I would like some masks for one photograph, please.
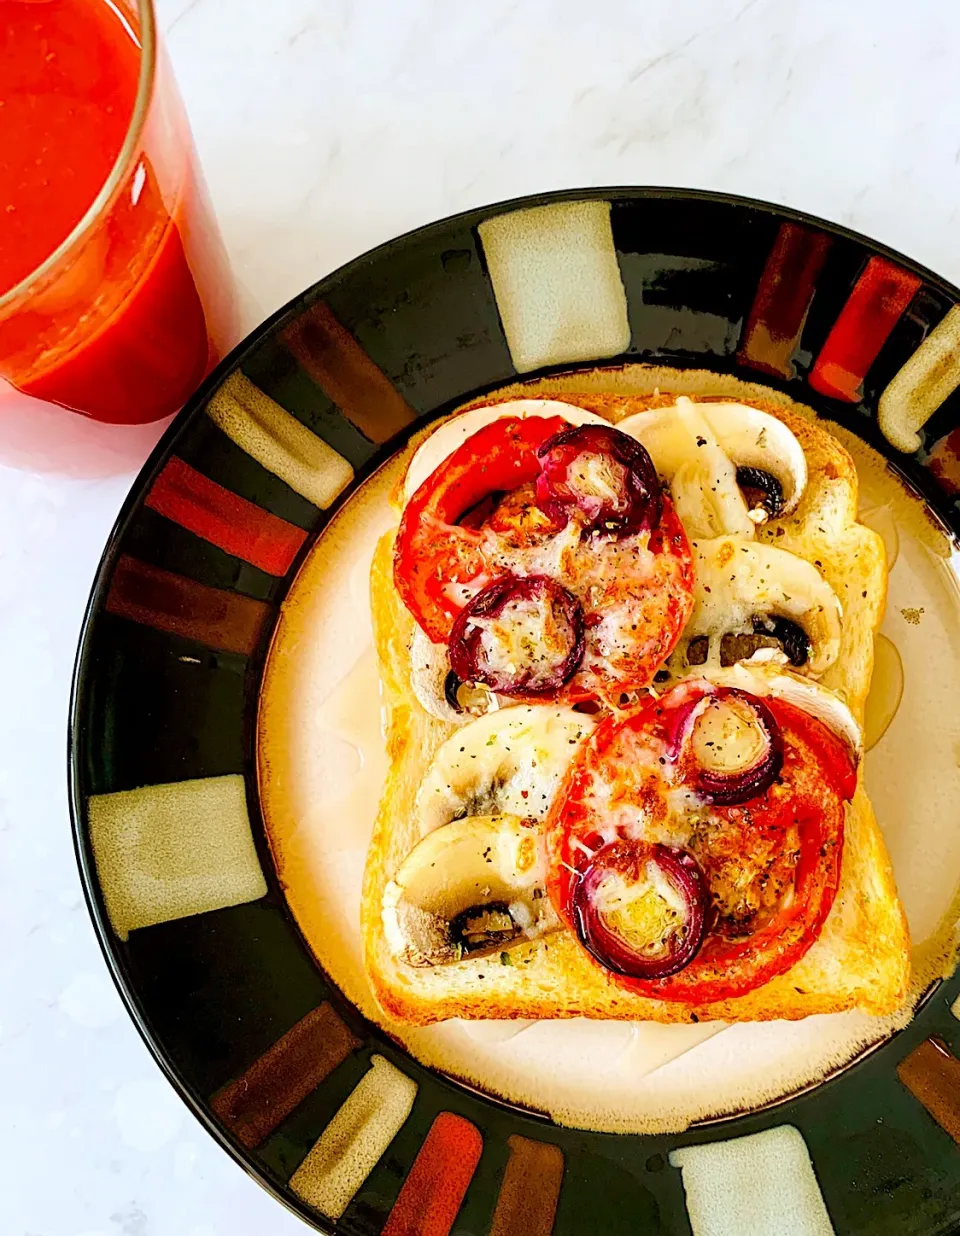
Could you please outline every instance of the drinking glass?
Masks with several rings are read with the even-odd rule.
[[[59,432],[72,417],[49,417],[49,404],[110,425],[142,425],[165,417],[177,410],[236,338],[236,300],[224,248],[199,168],[190,129],[165,51],[160,44],[152,0],[82,0],[87,6],[109,5],[109,19],[122,21],[139,58],[136,92],[124,142],[108,175],[79,221],[55,249],[0,296],[0,434],[21,442],[33,426],[43,435]],[[55,5],[76,6],[77,0],[0,0],[0,38],[25,16],[23,7],[14,15],[12,5],[24,6],[44,20],[56,20]],[[85,54],[82,38],[57,50],[62,59]],[[17,209],[16,197],[5,209]]]

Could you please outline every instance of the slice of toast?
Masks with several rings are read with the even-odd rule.
[[[387,945],[380,920],[384,886],[420,837],[415,808],[416,790],[438,747],[457,728],[426,713],[412,691],[410,650],[415,624],[392,585],[393,532],[378,545],[371,573],[371,601],[385,707],[389,772],[369,851],[362,902],[363,962],[380,1005],[395,1020],[420,1025],[450,1018],[544,1018],[585,1017],[670,1022],[793,1019],[856,1007],[877,1015],[892,1012],[904,1001],[909,979],[909,939],[889,860],[862,779],[848,810],[840,889],[819,939],[793,969],[745,996],[700,1007],[642,997],[624,988],[590,959],[567,929],[512,948],[508,966],[495,955],[434,967],[412,967],[394,957]],[[873,635],[882,617],[886,582],[883,545],[876,533],[857,523],[857,475],[847,451],[817,422],[815,414],[766,389],[708,373],[632,366],[514,386],[468,407],[516,398],[558,397],[616,421],[642,409],[672,404],[679,393],[695,398],[736,398],[781,418],[795,434],[807,455],[810,481],[794,513],[763,526],[758,536],[813,562],[836,591],[844,611],[840,656],[820,681],[836,692],[862,723],[873,663]]]

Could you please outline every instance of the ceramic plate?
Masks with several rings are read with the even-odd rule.
[[[554,194],[497,205],[433,224],[372,251],[314,286],[253,333],[211,376],[165,435],[130,494],[103,557],[84,625],[72,704],[70,772],[77,851],[98,936],[134,1021],[168,1076],[214,1136],[273,1193],[320,1231],[389,1236],[628,1236],[795,1236],[953,1233],[960,1223],[960,1025],[952,1010],[960,985],[949,973],[960,871],[960,590],[955,573],[960,516],[960,291],[908,259],[840,227],[759,202],[678,190],[616,189]],[[365,577],[400,449],[418,426],[476,396],[516,384],[539,394],[605,381],[625,386],[650,379],[650,365],[708,371],[783,392],[830,420],[859,465],[862,518],[883,535],[892,569],[868,718],[867,783],[885,832],[912,930],[919,985],[913,1019],[878,1023],[850,1014],[756,1027],[651,1027],[616,1023],[450,1026],[416,1033],[380,1023],[359,969],[356,925],[360,872],[384,767]]]

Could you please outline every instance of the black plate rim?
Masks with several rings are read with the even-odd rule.
[[[336,1224],[287,1195],[230,1135],[168,1057],[156,1038],[116,955],[113,931],[108,919],[85,826],[79,763],[79,730],[88,676],[91,628],[103,602],[121,542],[147,488],[163,466],[181,432],[223,382],[268,337],[343,280],[379,262],[412,241],[423,241],[453,225],[472,227],[495,215],[571,201],[603,200],[608,201],[666,200],[708,203],[765,212],[785,221],[795,222],[866,247],[920,276],[929,285],[960,303],[960,287],[900,251],[844,225],[780,203],[744,195],[679,186],[641,186],[619,185],[558,189],[501,200],[454,213],[406,231],[348,260],[277,309],[247,335],[221,360],[172,419],[131,484],[106,541],[83,614],[72,675],[67,718],[67,787],[72,839],[84,897],[99,948],[127,1013],[154,1061],[203,1128],[242,1169],[289,1211],[328,1236],[335,1236]],[[331,518],[357,487],[352,483],[326,513]],[[383,460],[380,450],[358,476],[361,481]],[[536,377],[536,373],[517,375],[517,380]],[[391,441],[385,449],[393,454],[397,444]],[[790,1093],[775,1105],[798,1097]]]

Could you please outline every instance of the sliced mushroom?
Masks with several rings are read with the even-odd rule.
[[[807,482],[807,466],[803,449],[795,436],[785,424],[770,414],[741,403],[694,403],[685,397],[679,397],[676,405],[635,414],[620,421],[617,427],[639,439],[649,452],[662,478],[673,487],[673,478],[690,461],[693,449],[689,437],[692,412],[703,420],[733,466],[740,488],[750,500],[751,522],[762,522],[771,515],[787,515],[796,508]],[[733,535],[733,526],[722,530]]]
[[[427,834],[411,851],[385,889],[381,914],[390,951],[412,966],[434,966],[485,955],[534,938],[560,926],[545,892],[545,867],[538,824],[513,814],[474,816],[452,822]]]
[[[728,533],[751,541],[755,535],[755,526],[736,481],[735,469],[720,451],[713,459],[692,460],[684,465],[676,472],[670,485],[670,494],[679,517],[689,537],[711,538]]]
[[[641,413],[624,419],[616,426],[636,438],[647,448],[662,479],[669,485],[672,499],[688,535],[707,538],[727,534],[753,539],[755,526],[737,482],[736,470],[700,407],[687,399],[681,399],[674,408]]]
[[[417,797],[418,823],[423,834],[460,817],[503,813],[544,819],[559,783],[581,740],[593,731],[597,719],[571,708],[546,703],[508,706],[470,721],[441,745],[422,780]]]
[[[815,717],[845,741],[856,759],[861,757],[863,750],[863,731],[845,702],[834,692],[806,678],[773,666],[750,666],[739,664],[728,669],[713,669],[705,671],[703,676],[720,685],[737,688],[759,696],[772,695],[783,699]]]
[[[778,650],[794,668],[800,668],[807,663],[810,653],[810,641],[804,629],[798,623],[780,616],[767,615],[753,620],[753,631],[746,633],[727,633],[720,640],[720,665],[726,667],[753,658],[762,650]],[[756,657],[757,660],[777,660],[773,657]]]
[[[779,480],[770,473],[758,468],[739,465],[736,470],[737,483],[750,510],[751,519],[758,523],[765,522],[766,517],[775,517],[783,511],[785,503],[782,486]]]
[[[834,591],[813,564],[797,556],[763,543],[748,543],[729,537],[693,543],[695,578],[694,609],[684,633],[683,646],[702,648],[698,641],[707,636],[710,650],[705,660],[719,656],[721,636],[730,635],[751,635],[765,632],[777,640],[779,619],[801,627],[808,643],[808,654],[802,663],[806,673],[817,678],[838,658],[841,634],[841,606]],[[774,648],[760,647],[750,653],[759,660],[799,660],[800,637],[780,622],[778,642],[790,651],[778,657]]]
[[[512,401],[471,409],[444,422],[422,443],[409,464],[403,484],[403,502],[407,503],[422,483],[467,439],[487,424],[506,416],[514,416],[519,418],[560,416],[573,425],[589,423],[608,424],[604,417],[558,400],[527,399]]]
[[[787,426],[775,416],[741,403],[710,403],[700,405],[701,410],[713,428],[725,450],[739,469],[754,469],[774,477],[782,490],[782,505],[775,515],[789,515],[796,507],[806,486],[808,473],[805,454],[797,438]]]

